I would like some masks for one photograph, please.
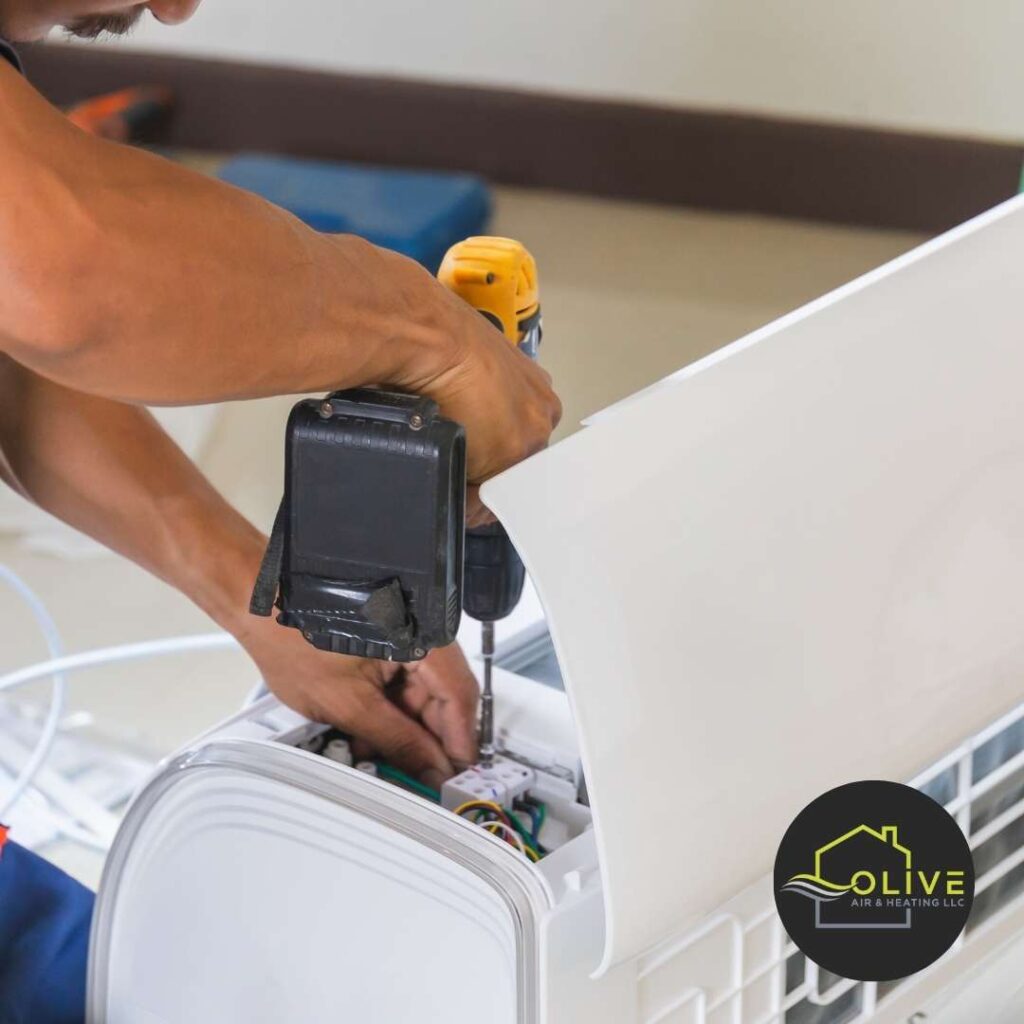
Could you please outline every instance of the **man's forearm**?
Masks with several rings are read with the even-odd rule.
[[[153,572],[189,596],[223,627],[241,636],[256,626],[246,614],[248,595],[263,550],[264,536],[226,503],[145,409],[75,392],[43,378],[6,357],[0,355],[0,472],[20,491],[43,508]]]
[[[143,152],[99,140],[81,133],[5,66],[0,68],[0,247],[0,347],[48,377],[97,394],[133,401],[181,403],[315,390],[416,378],[419,363],[436,373],[472,316],[413,262],[349,236],[323,236],[263,200]]]
[[[412,669],[396,692],[416,701],[400,709],[383,690],[403,669],[397,665],[316,651],[296,631],[280,627],[273,619],[248,615],[249,594],[258,570],[265,538],[220,497],[144,409],[78,393],[44,378],[0,354],[0,474],[44,508],[130,558],[182,591],[239,640],[275,694],[299,713],[345,730],[397,765],[437,787],[453,770],[450,758],[466,763],[475,757],[476,681],[458,648],[435,652]],[[416,719],[420,713],[436,737]]]
[[[52,381],[98,396],[139,403],[179,404],[386,384],[435,399],[443,414],[466,427],[468,481],[475,486],[544,446],[561,414],[546,373],[506,342],[499,331],[412,261],[350,236],[323,236],[263,200],[140,151],[96,139],[79,131],[0,61],[0,350]],[[485,515],[471,488],[468,514],[475,523]]]

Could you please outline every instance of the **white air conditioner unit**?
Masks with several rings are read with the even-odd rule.
[[[956,1022],[950,1006],[997,1024],[1021,1019],[1013,991],[985,998],[1024,924],[1024,858],[1018,832],[1024,806],[1024,371],[1024,201],[1015,200],[787,317],[595,418],[583,431],[490,482],[484,493],[522,552],[547,615],[520,613],[496,678],[499,737],[506,756],[533,770],[532,793],[546,804],[539,862],[424,796],[329,759],[320,749],[322,730],[266,697],[165,763],[131,807],[108,861],[96,908],[88,1004],[94,1024],[345,1021],[367,1024],[844,1024],[850,1020]],[[860,984],[819,973],[788,941],[774,913],[768,875],[780,837],[800,807],[831,786],[859,778],[912,779],[949,807],[975,845],[979,874],[975,916],[964,939],[934,967],[899,984]]]

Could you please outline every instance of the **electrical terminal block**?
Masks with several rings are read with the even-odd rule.
[[[511,809],[515,800],[526,793],[535,783],[535,773],[532,769],[500,757],[489,767],[474,765],[442,784],[441,803],[446,809],[453,810],[466,802],[484,800],[496,803],[506,809]]]

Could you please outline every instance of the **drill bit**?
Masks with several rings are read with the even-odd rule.
[[[495,752],[494,743],[494,705],[492,683],[492,676],[494,645],[494,621],[482,621],[481,626],[481,651],[483,666],[483,681],[481,697],[481,709],[479,735],[479,748],[480,764],[487,769],[493,765]]]
[[[502,333],[508,342],[535,361],[542,334],[537,269],[533,257],[519,242],[505,238],[479,236],[457,244],[448,251],[438,272],[438,280],[480,313]],[[463,610],[482,625],[481,655],[483,671],[479,733],[479,764],[485,768],[492,767],[496,754],[492,681],[495,622],[506,618],[518,604],[524,586],[525,568],[501,523],[495,522],[466,530],[463,592]]]

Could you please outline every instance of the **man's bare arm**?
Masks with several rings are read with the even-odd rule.
[[[38,375],[0,354],[0,475],[40,506],[135,561],[187,595],[241,642],[279,697],[307,716],[342,727],[415,774],[432,776],[434,783],[456,763],[473,759],[477,685],[458,649],[435,652],[412,670],[406,686],[420,696],[408,715],[387,700],[382,689],[400,667],[322,653],[309,646],[296,632],[247,613],[249,595],[262,555],[265,537],[225,502],[144,409],[73,391]]]
[[[350,236],[323,236],[263,200],[143,152],[93,138],[74,127],[7,66],[0,66],[0,347],[49,379],[98,395],[134,402],[175,404],[385,383],[431,395],[468,430],[470,480],[477,483],[542,446],[561,413],[547,376],[505,343],[496,331],[413,262]]]

